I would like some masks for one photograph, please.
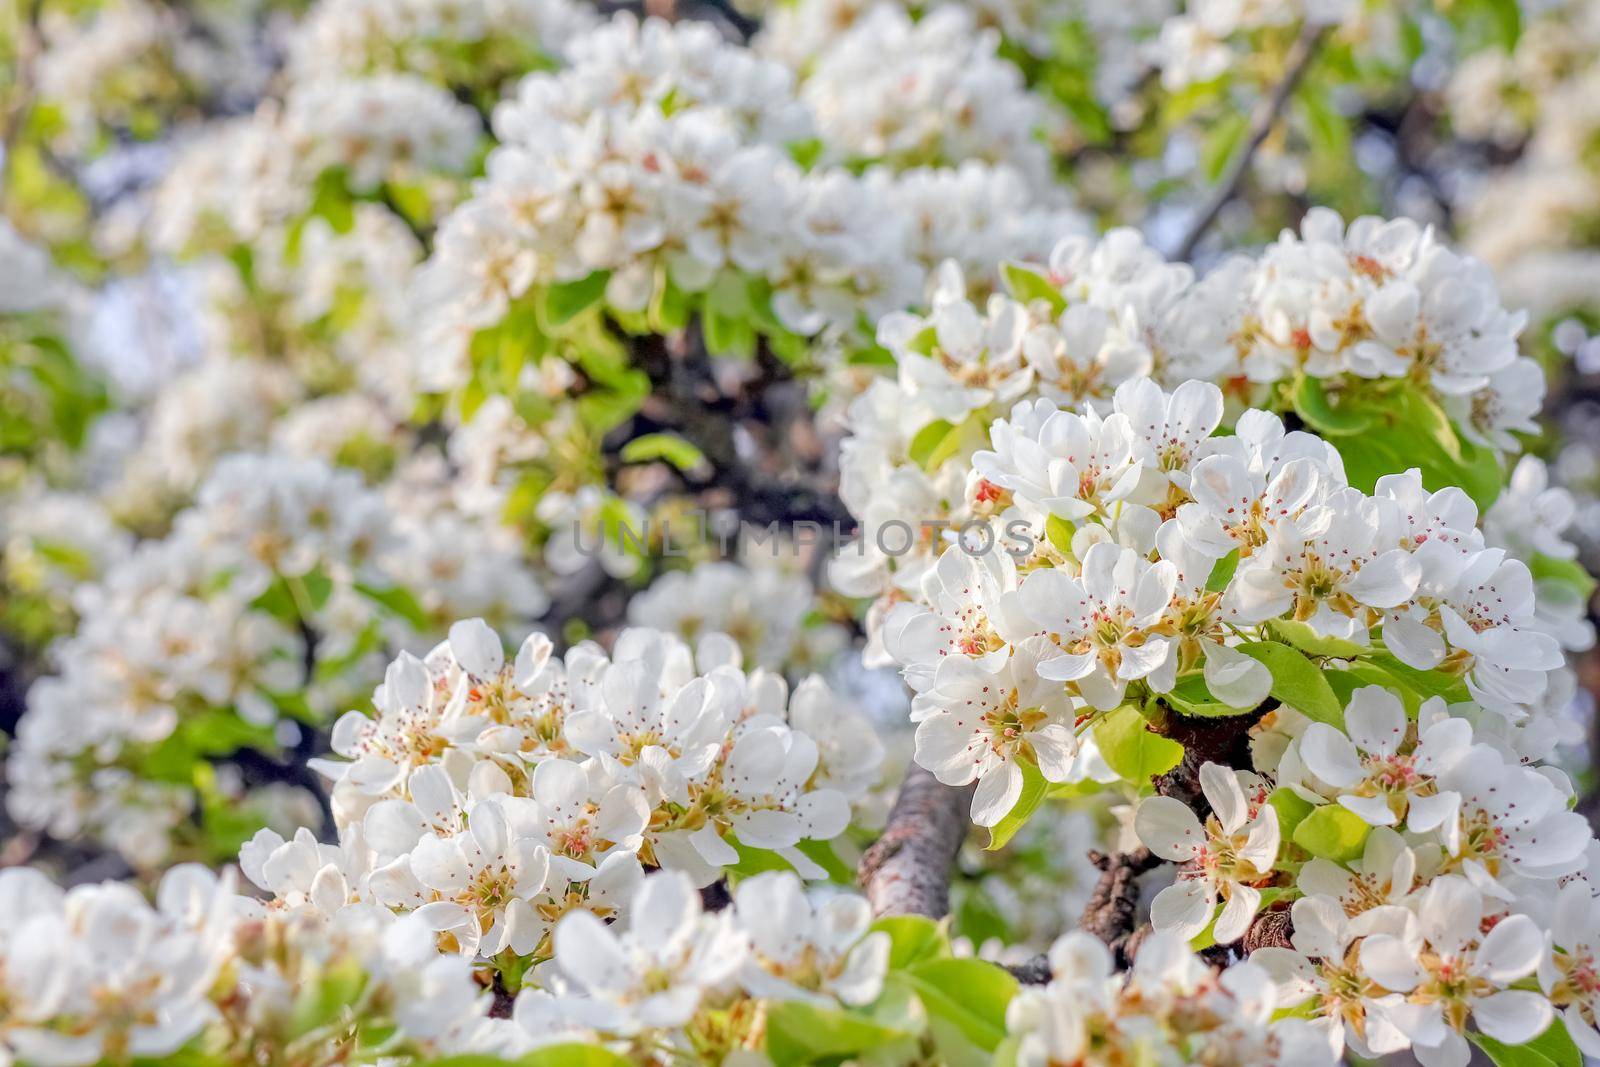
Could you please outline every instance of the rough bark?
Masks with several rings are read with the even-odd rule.
[[[949,883],[955,860],[966,835],[972,787],[959,788],[943,785],[928,771],[913,763],[908,770],[882,836],[862,855],[857,877],[876,915],[920,915],[939,919],[949,912]]]
[[[1121,963],[1125,963],[1128,943],[1134,929],[1140,894],[1139,877],[1160,865],[1161,860],[1147,849],[1140,847],[1130,852],[1107,855],[1097,852],[1090,852],[1090,859],[1102,872],[1078,925],[1079,929],[1094,934],[1110,948]]]
[[[1247,955],[1261,948],[1271,947],[1290,948],[1293,926],[1290,909],[1287,905],[1280,905],[1268,909],[1257,915],[1243,938],[1242,948]]]

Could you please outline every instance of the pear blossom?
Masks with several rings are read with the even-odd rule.
[[[1576,879],[1561,887],[1556,895],[1547,936],[1548,947],[1540,959],[1537,970],[1539,985],[1561,1017],[1572,1040],[1586,1056],[1600,1055],[1600,1034],[1597,1030],[1597,1001],[1600,997],[1600,973],[1597,969],[1597,907],[1591,886],[1586,880]]]
[[[626,929],[618,932],[588,912],[576,911],[561,919],[554,931],[555,964],[563,982],[556,1004],[572,1019],[608,1033],[623,1035],[682,1026],[692,1018],[706,992],[735,977],[747,958],[748,943],[730,913],[705,914],[690,879],[681,874],[670,873],[648,878],[636,893]]]
[[[1345,866],[1321,857],[1311,857],[1301,869],[1296,884],[1308,895],[1336,901],[1353,920],[1377,908],[1408,903],[1425,867],[1435,867],[1437,858],[1426,847],[1412,848],[1398,832],[1388,826],[1376,826],[1368,835],[1360,858]],[[1420,851],[1428,862],[1419,859]]]
[[[1336,899],[1313,895],[1297,899],[1292,906],[1293,930],[1290,949],[1266,946],[1251,953],[1251,961],[1265,968],[1278,983],[1280,1002],[1287,1007],[1311,998],[1314,1024],[1325,1031],[1336,1055],[1347,1045],[1366,1058],[1400,1051],[1410,1046],[1409,1036],[1399,1030],[1382,1006],[1388,992],[1362,970],[1360,961],[1361,939],[1371,934],[1398,935],[1404,931],[1411,914],[1394,904],[1365,911],[1352,919]]]
[[[1538,992],[1507,988],[1536,970],[1543,952],[1544,939],[1534,922],[1523,914],[1501,918],[1485,933],[1480,932],[1486,909],[1483,896],[1464,879],[1446,875],[1433,880],[1421,893],[1416,910],[1400,934],[1376,933],[1360,942],[1359,966],[1381,986],[1400,994],[1381,1009],[1401,1032],[1409,1036],[1420,1062],[1426,1065],[1466,1064],[1470,1054],[1463,1032],[1469,1017],[1482,1033],[1508,1044],[1519,1045],[1541,1034],[1553,1018],[1550,1002]]]
[[[865,898],[842,894],[823,899],[808,899],[797,876],[787,872],[767,872],[742,881],[734,892],[734,909],[740,927],[749,938],[750,951],[738,980],[753,996],[777,999],[815,1000],[826,1004],[832,997],[849,1006],[870,1004],[879,994],[888,965],[890,938],[885,931],[868,932],[873,916]]]
[[[1053,654],[1053,647],[1043,638],[1032,638],[1015,647],[1008,658],[992,664],[955,655],[941,660],[927,695],[935,711],[917,725],[915,758],[948,786],[979,782],[972,801],[972,818],[980,825],[993,826],[1013,808],[1025,784],[1021,760],[1032,762],[1047,781],[1067,781],[1079,746],[1073,729],[1074,709],[1062,689],[1043,677],[1039,669]]]
[[[1414,744],[1409,741],[1410,724],[1399,697],[1380,686],[1365,686],[1353,692],[1344,712],[1348,737],[1324,723],[1311,723],[1299,739],[1299,756],[1308,771],[1338,793],[1337,802],[1374,826],[1406,825],[1410,830],[1426,832],[1454,819],[1460,796],[1438,788],[1437,780],[1467,754],[1474,740],[1470,722],[1445,715],[1442,698],[1427,700],[1418,714],[1418,723],[1426,723]]]
[[[1261,905],[1260,885],[1271,879],[1281,839],[1275,808],[1265,804],[1253,811],[1234,771],[1220,764],[1208,763],[1199,769],[1202,791],[1213,812],[1204,825],[1189,807],[1173,797],[1152,796],[1138,805],[1134,829],[1140,840],[1157,855],[1183,865],[1176,883],[1162,890],[1152,905],[1152,921],[1158,930],[1172,930],[1186,939],[1200,933],[1216,916],[1215,939],[1223,945],[1241,938]],[[1221,915],[1216,915],[1219,896],[1224,901]]]
[[[1120,704],[1128,683],[1146,678],[1158,692],[1170,689],[1175,675],[1174,642],[1154,626],[1169,608],[1177,582],[1176,566],[1166,560],[1152,564],[1133,550],[1102,542],[1087,549],[1080,577],[1075,580],[1056,570],[1038,571],[1030,575],[1019,589],[1023,607],[1037,625],[1054,636],[1062,655],[1040,662],[1041,677],[1075,684],[1079,693],[1097,709],[1108,710]]]
[[[550,867],[549,849],[518,833],[509,809],[516,807],[514,800],[487,796],[466,808],[466,830],[447,836],[427,832],[418,837],[389,881],[384,902],[392,906],[411,904],[418,919],[467,956],[492,957],[507,947],[519,956],[531,952],[545,932],[531,901],[545,887]],[[409,901],[395,891],[408,884],[414,887]]]

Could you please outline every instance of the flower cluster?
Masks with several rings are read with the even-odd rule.
[[[1051,44],[1051,32],[1078,14],[1096,18],[1115,9],[1105,2],[1081,3],[1070,0],[985,0],[957,5],[944,0],[928,5],[913,3],[899,7],[880,0],[803,0],[774,6],[765,15],[757,47],[801,71],[835,48],[841,36],[853,34],[865,21],[884,17],[876,13],[884,8],[919,15],[941,8],[955,8],[985,30],[997,31],[1007,43],[1016,44],[1035,54],[1046,54]]]
[[[326,0],[315,5],[298,27],[290,44],[290,71],[299,79],[317,78],[332,68],[356,75],[399,70],[444,85],[469,85],[497,92],[505,80],[560,55],[568,43],[591,29],[597,20],[589,10],[568,0]]]
[[[146,0],[118,0],[81,11],[51,9],[40,18],[38,92],[60,115],[51,139],[56,149],[75,155],[99,154],[120,137],[154,138],[174,116],[182,117],[207,102],[234,105],[259,93],[271,74],[270,66],[252,44],[250,21],[259,5],[255,3],[180,13]]]
[[[1047,112],[1040,98],[1026,91],[1020,70],[997,55],[998,33],[979,29],[971,12],[953,5],[939,7],[915,22],[903,8],[887,4],[871,8],[804,71],[799,97],[810,108],[828,150],[842,155],[905,165],[934,165],[976,160],[1014,168],[1035,190],[1049,187],[1051,165],[1045,139],[1061,139],[1063,120]]]
[[[314,876],[315,891],[266,903],[234,893],[234,880],[194,865],[175,866],[162,878],[153,906],[131,885],[111,882],[63,891],[31,868],[0,872],[0,985],[8,1010],[0,1025],[0,1055],[22,1062],[69,1067],[194,1055],[225,1065],[253,1063],[256,1050],[294,1046],[312,1067],[350,1062],[410,1063],[465,1053],[512,1056],[543,1046],[598,1042],[647,1052],[673,1046],[685,1051],[759,1049],[764,1038],[762,1006],[783,1002],[859,1006],[876,1000],[888,969],[889,934],[868,931],[871,916],[864,899],[849,895],[809,896],[793,873],[768,872],[742,882],[728,911],[707,915],[687,877],[668,873],[643,882],[626,920],[609,926],[587,911],[569,915],[557,925],[554,960],[530,974],[508,1018],[490,1016],[490,994],[477,982],[468,958],[438,950],[439,935],[425,914],[397,915],[374,900],[337,900],[338,860],[305,843],[301,854],[268,856],[267,866],[291,864]],[[242,863],[261,878],[260,859],[247,851]]]
[[[474,198],[444,221],[435,256],[418,281],[429,334],[421,380],[435,387],[461,384],[472,334],[497,323],[531,287],[582,281],[599,272],[607,302],[622,311],[642,312],[668,278],[679,291],[703,293],[723,270],[765,279],[772,289],[772,310],[789,329],[810,335],[830,323],[847,326],[862,309],[875,317],[915,297],[918,280],[895,252],[900,243],[894,214],[868,186],[842,171],[807,175],[786,157],[784,146],[811,136],[811,122],[786,69],[722,42],[709,26],[618,18],[573,46],[570,67],[557,75],[532,75],[494,113],[500,144],[487,161],[488,177]]]
[[[1231,1062],[1270,1065],[1333,1064],[1339,1062],[1312,1026],[1299,1017],[1275,1018],[1275,1012],[1286,1005],[1269,971],[1251,961],[1242,962],[1219,973],[1202,961],[1176,936],[1159,932],[1143,941],[1128,972],[1118,973],[1107,947],[1092,935],[1075,931],[1057,941],[1048,954],[1051,980],[1041,988],[1024,990],[1011,1002],[1007,1014],[1008,1029],[1018,1041],[1016,1062],[1024,1067],[1044,1067],[1068,1063],[1192,1063]]]
[[[1595,56],[1600,36],[1600,16],[1583,4],[1555,4],[1531,22],[1514,51],[1486,50],[1466,60],[1449,86],[1453,120],[1470,136],[1500,145],[1519,144],[1516,163],[1490,175],[1462,199],[1465,245],[1495,267],[1505,296],[1540,318],[1593,306],[1594,292],[1588,281],[1596,261],[1591,232],[1600,207],[1595,188],[1594,138],[1600,129],[1600,112],[1593,103],[1600,72]]]
[[[821,133],[825,158],[838,147],[782,64],[727,44],[708,26],[618,19],[573,43],[563,72],[532,75],[494,111],[499,141],[475,196],[444,221],[435,255],[417,281],[425,337],[418,379],[431,389],[456,388],[470,376],[469,351],[473,336],[502,322],[529,293],[579,285],[621,316],[658,315],[689,293],[717,315],[761,330],[810,336],[824,330],[842,331],[916,301],[932,258],[956,249],[964,260],[996,246],[1015,256],[1038,244],[1031,223],[1073,225],[1075,217],[1058,205],[1035,208],[1031,178],[1041,159],[954,146],[943,152],[904,153],[911,163],[993,161],[946,177],[919,172],[904,181],[887,172],[862,177],[837,168],[804,169],[790,157]],[[963,202],[957,219],[943,218],[936,234],[924,222],[932,197],[954,194]],[[888,145],[856,149],[863,152],[902,161]]]
[[[868,1005],[878,997],[888,966],[889,934],[868,931],[872,915],[864,899],[846,894],[810,900],[793,874],[772,871],[740,882],[729,910],[707,915],[688,878],[675,873],[649,878],[639,890],[626,924],[608,926],[587,912],[570,915],[556,928],[554,958],[545,989],[525,992],[517,1000],[514,1017],[532,1034],[567,1032],[654,1048],[674,1049],[714,1060],[737,1050],[760,1048],[764,1035],[756,1002],[796,1001],[818,1005]]]
[[[1120,385],[1149,377],[1169,388],[1197,378],[1228,389],[1213,426],[1248,404],[1292,412],[1342,446],[1358,449],[1372,412],[1407,391],[1419,433],[1435,432],[1453,454],[1517,450],[1516,433],[1532,430],[1543,392],[1542,373],[1515,346],[1523,317],[1501,308],[1486,267],[1447,248],[1430,231],[1407,221],[1358,220],[1346,228],[1332,211],[1312,209],[1299,235],[1286,233],[1257,259],[1235,256],[1198,280],[1187,265],[1167,263],[1132,230],[1115,230],[1100,239],[1070,236],[1058,243],[1045,268],[1008,267],[1012,297],[993,296],[981,307],[968,297],[958,270],[942,270],[928,314],[895,313],[881,321],[878,340],[896,356],[897,379],[874,381],[854,403],[841,453],[841,496],[867,532],[859,551],[843,553],[833,568],[834,583],[852,595],[913,594],[934,556],[931,544],[893,554],[878,543],[886,523],[909,516],[959,525],[1000,511],[965,483],[973,452],[984,445],[988,425],[1017,403],[1037,397],[1065,408],[1107,411]],[[1375,456],[1360,471],[1366,484],[1392,469]],[[1465,470],[1445,466],[1429,472],[1434,481],[1467,478]]]
[[[1472,501],[1457,489],[1428,494],[1415,470],[1382,478],[1371,497],[1348,485],[1334,447],[1259,410],[1241,414],[1231,435],[1215,437],[1225,406],[1218,387],[1191,381],[1169,395],[1147,380],[1121,385],[1108,413],[1063,411],[1047,400],[1023,402],[989,429],[991,448],[974,454],[968,498],[986,509],[924,573],[920,602],[896,606],[883,621],[883,640],[917,694],[918,759],[951,785],[980,780],[973,815],[990,826],[1011,810],[1022,787],[1021,763],[1034,763],[1050,782],[1080,777],[1074,725],[1091,712],[1109,712],[1147,692],[1190,706],[1212,702],[1244,711],[1258,706],[1274,683],[1267,645],[1303,633],[1305,642],[1328,641],[1349,659],[1380,647],[1406,670],[1451,672],[1476,702],[1516,723],[1528,718],[1562,659],[1560,642],[1539,624],[1528,566],[1485,544]]]
[[[315,460],[239,455],[221,461],[166,539],[143,543],[95,583],[79,587],[73,597],[82,625],[52,651],[62,673],[35,686],[8,763],[10,813],[22,823],[64,837],[116,829],[113,842],[137,864],[158,863],[172,847],[167,830],[190,802],[188,788],[167,781],[172,763],[195,751],[224,754],[242,744],[274,745],[273,727],[283,714],[324,719],[376,680],[388,645],[415,646],[433,614],[475,610],[507,623],[537,615],[546,604],[542,590],[512,552],[481,529],[407,514],[361,483],[359,476]],[[313,651],[322,662],[340,666],[306,675]]]
[[[1301,25],[1337,26],[1354,20],[1361,8],[1344,0],[1297,0],[1287,3],[1233,3],[1226,0],[1207,0],[1187,6],[1186,13],[1162,21],[1158,39],[1150,46],[1155,65],[1160,68],[1163,86],[1176,91],[1190,85],[1212,81],[1240,68],[1240,53],[1248,50],[1241,39],[1257,33]]]
[[[629,603],[629,621],[634,625],[665,631],[692,643],[708,632],[724,633],[738,642],[742,663],[775,671],[825,667],[828,659],[848,645],[848,637],[839,627],[827,624],[808,626],[797,606],[809,603],[814,593],[806,576],[777,554],[788,546],[774,545],[770,557],[757,550],[747,553],[748,565],[719,561],[698,564],[688,571],[668,571]]]
[[[608,908],[613,894],[631,891],[643,864],[682,870],[703,886],[740,859],[741,849],[769,850],[811,877],[823,873],[805,844],[831,841],[850,823],[850,805],[876,783],[883,750],[866,719],[837,705],[819,678],[806,681],[791,696],[783,680],[764,671],[742,672],[738,647],[727,635],[703,633],[695,650],[667,634],[639,629],[624,631],[609,657],[595,644],[580,644],[559,660],[543,635],[532,635],[508,662],[495,632],[478,619],[453,625],[450,638],[422,660],[406,654],[392,664],[374,698],[375,716],[350,711],[333,728],[334,759],[315,764],[332,781],[335,820],[382,859],[388,903],[414,905],[423,885],[435,892],[473,887],[472,876],[438,874],[439,865],[467,863],[453,842],[465,826],[475,836],[493,823],[513,827],[494,841],[537,841],[548,858],[542,863],[526,856],[511,866],[550,867],[512,892],[494,897],[502,906],[531,901],[500,934],[526,931],[520,954],[541,943],[548,923],[572,907]],[[502,917],[495,911],[456,915],[470,929],[456,939],[475,948]],[[491,855],[480,837],[478,856]]]
[[[31,868],[0,871],[0,986],[8,1010],[0,1025],[0,1056],[22,1062],[71,1067],[138,1060],[165,1060],[190,1047],[218,1064],[252,1063],[250,1049],[300,1043],[303,1063],[320,1067],[378,1053],[411,1058],[522,1047],[508,1023],[487,1018],[488,1000],[462,960],[438,955],[421,921],[397,922],[377,909],[351,909],[327,921],[302,913],[264,911],[257,901],[234,894],[232,880],[186,864],[164,875],[153,907],[132,885],[108,883],[61,890]]]

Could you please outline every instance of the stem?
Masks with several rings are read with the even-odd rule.
[[[927,770],[914,763],[910,764],[882,836],[862,855],[857,878],[877,916],[909,914],[939,919],[949,912],[949,883],[954,863],[968,828],[968,809],[974,786],[960,788],[943,785]]]
[[[1140,847],[1128,852],[1109,855],[1091,851],[1090,859],[1102,872],[1078,925],[1079,929],[1093,934],[1105,943],[1119,959],[1119,964],[1126,966],[1129,940],[1133,935],[1140,894],[1139,877],[1160,865],[1161,860],[1146,848]]]
[[[1271,132],[1293,92],[1313,59],[1328,26],[1306,22],[1287,55],[1283,74],[1270,93],[1259,101],[1252,115],[1249,136],[1243,148],[1234,158],[1177,249],[1176,258],[1189,261],[1197,244],[1216,220],[1225,206],[1235,197],[1256,152]]]

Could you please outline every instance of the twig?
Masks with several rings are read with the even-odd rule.
[[[1125,965],[1129,941],[1133,934],[1140,893],[1139,877],[1160,865],[1161,860],[1146,848],[1140,847],[1129,852],[1106,855],[1092,851],[1089,858],[1102,872],[1078,925],[1079,929],[1093,934],[1105,943]]]
[[[1284,73],[1269,95],[1259,101],[1252,115],[1248,140],[1230,163],[1228,169],[1178,247],[1176,257],[1182,260],[1190,259],[1196,246],[1227,204],[1234,198],[1256,152],[1270,133],[1313,58],[1328,29],[1326,25],[1307,22],[1286,56]]]
[[[928,771],[913,762],[908,769],[882,836],[862,855],[857,879],[866,893],[875,915],[921,915],[940,919],[949,911],[949,882],[954,862],[966,835],[972,787],[959,788],[943,785]]]

